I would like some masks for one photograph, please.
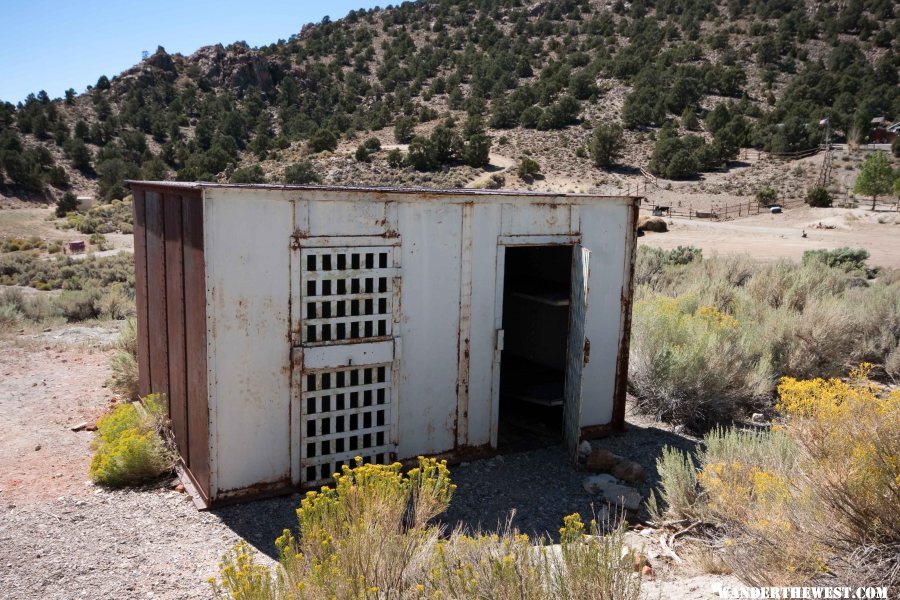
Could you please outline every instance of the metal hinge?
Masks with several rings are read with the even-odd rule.
[[[583,360],[583,364],[586,365],[590,362],[590,352],[591,346],[589,338],[585,338],[583,350],[584,357]]]
[[[495,351],[502,351],[504,348],[504,335],[505,333],[503,329],[496,329]]]

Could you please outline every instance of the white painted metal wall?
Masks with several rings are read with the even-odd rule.
[[[300,346],[300,251],[307,247],[398,245],[399,287],[393,346],[396,364],[392,429],[399,459],[496,443],[498,374],[495,365],[504,250],[506,246],[581,243],[592,254],[584,330],[591,343],[591,361],[584,366],[581,427],[609,423],[612,414],[617,358],[624,324],[622,300],[628,281],[634,238],[630,228],[634,199],[552,195],[403,193],[368,190],[287,189],[205,186],[204,199],[212,498],[227,496],[229,492],[301,483],[300,461],[303,444],[297,360],[291,365],[292,349]]]

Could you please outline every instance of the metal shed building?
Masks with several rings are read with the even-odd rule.
[[[462,190],[450,191],[156,182],[133,181],[140,392],[166,393],[183,476],[199,505],[322,484],[357,455],[377,463],[435,454],[467,456],[503,448],[507,440],[527,440],[533,431],[548,431],[575,452],[579,441],[623,426],[638,198]]]

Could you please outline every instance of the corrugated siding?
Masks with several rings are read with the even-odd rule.
[[[152,393],[166,394],[175,441],[182,460],[203,495],[209,496],[209,450],[206,360],[206,297],[203,249],[202,201],[200,193],[180,190],[164,191],[136,188],[134,194],[136,296],[140,390],[141,395]]]

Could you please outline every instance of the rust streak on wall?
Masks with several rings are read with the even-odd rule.
[[[209,441],[209,421],[207,387],[206,289],[204,255],[203,202],[200,192],[182,195],[184,290],[187,391],[188,461],[191,473],[202,493],[208,497],[210,489]]]
[[[625,278],[623,282],[621,297],[621,310],[622,328],[617,359],[612,417],[609,425],[621,431],[625,429],[625,415],[631,330],[632,310],[634,288],[633,284],[636,255],[636,233],[640,202],[641,198],[634,198],[630,207],[626,235],[626,251]]]
[[[183,256],[182,221],[182,199],[179,194],[167,193],[163,196],[165,227],[165,259],[168,354],[169,394],[170,417],[176,446],[183,459],[189,465],[187,446],[188,441],[187,420],[187,398],[186,357]]]
[[[148,322],[150,370],[151,375],[150,388],[153,393],[168,394],[169,388],[168,359],[168,347],[166,303],[165,225],[162,197],[160,193],[147,191],[145,195],[146,213]]]
[[[134,245],[136,312],[139,381],[138,390],[142,397],[150,392],[150,383],[151,379],[149,355],[149,335],[147,289],[146,227],[145,195],[143,190],[135,190],[133,196],[134,224]]]

